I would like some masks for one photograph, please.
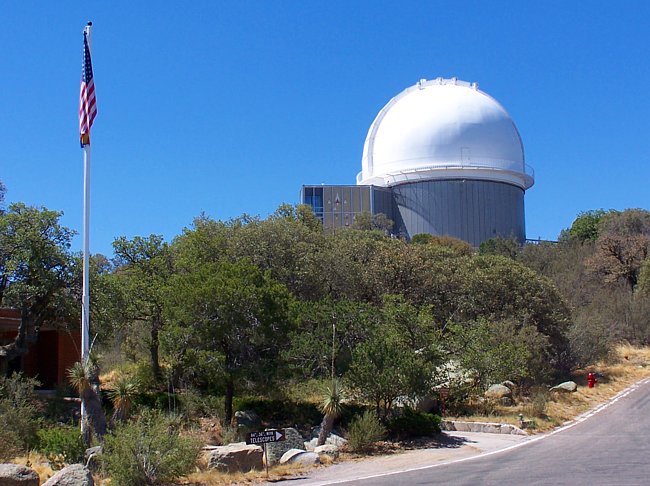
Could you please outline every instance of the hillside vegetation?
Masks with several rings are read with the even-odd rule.
[[[474,414],[485,405],[479,398],[490,385],[510,380],[526,403],[532,404],[547,386],[570,377],[571,373],[612,357],[620,343],[645,346],[650,338],[650,212],[641,210],[582,212],[556,243],[542,242],[520,246],[513,240],[498,238],[485,242],[478,250],[455,238],[418,235],[410,243],[388,236],[386,218],[360,218],[354,228],[326,232],[308,207],[284,205],[266,219],[244,216],[225,222],[201,216],[170,243],[155,235],[115,239],[113,260],[97,255],[92,257],[91,299],[94,371],[99,366],[110,403],[109,430],[130,432],[131,418],[145,415],[158,427],[179,429],[209,416],[220,422],[220,441],[226,441],[235,410],[256,409],[265,425],[333,426],[346,426],[371,410],[390,434],[403,435],[404,411],[444,389],[447,414]],[[59,213],[15,204],[0,213],[0,305],[24,310],[18,339],[1,347],[0,360],[5,370],[8,360],[25,352],[28,341],[37,339],[42,321],[78,322],[81,262],[69,250],[72,231],[59,225]],[[8,426],[5,436],[17,438],[7,454],[39,445],[33,430],[23,439]],[[324,384],[330,387],[330,408],[319,409]],[[149,408],[174,415],[173,423],[149,412]],[[12,395],[0,389],[0,400],[10,400]],[[414,414],[412,420],[430,420]],[[439,399],[433,411],[441,412]]]

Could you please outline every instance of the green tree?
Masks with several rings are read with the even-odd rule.
[[[262,385],[269,383],[277,369],[279,352],[287,345],[286,338],[289,328],[288,310],[292,298],[286,287],[272,279],[269,272],[263,272],[249,262],[240,261],[235,263],[200,264],[186,272],[172,277],[168,296],[168,310],[171,324],[163,330],[163,343],[175,372],[211,385],[222,385],[225,389],[225,422],[230,422],[232,415],[232,404],[236,385],[245,380]]]
[[[378,413],[386,417],[390,412],[395,401],[399,397],[418,399],[430,391],[435,381],[435,369],[441,362],[439,334],[428,308],[417,309],[400,296],[387,296],[380,310],[381,319],[368,338],[353,350],[352,363],[346,376],[356,397],[374,404]]]
[[[548,340],[531,325],[522,324],[512,320],[490,321],[482,319],[474,322],[453,326],[451,330],[450,347],[453,355],[459,362],[462,368],[472,376],[475,386],[482,390],[493,384],[506,380],[521,381],[525,378],[532,378],[536,380],[542,380],[547,377],[550,370],[546,359],[548,352]]]
[[[486,240],[479,245],[479,253],[482,255],[501,255],[512,259],[516,259],[518,254],[521,249],[521,245],[514,237],[506,238],[499,236]]]
[[[372,214],[368,212],[363,212],[356,215],[353,222],[352,227],[354,229],[368,231],[379,231],[387,234],[391,231],[395,223],[383,213]]]
[[[570,239],[582,243],[590,241],[596,241],[599,235],[599,226],[600,222],[607,213],[606,211],[601,209],[597,210],[592,210],[579,213],[569,229],[568,234]]]
[[[15,203],[0,215],[0,307],[11,307],[21,310],[21,319],[17,329],[17,335],[11,343],[0,346],[0,367],[6,366],[9,361],[27,352],[28,345],[37,341],[41,326],[46,322],[57,322],[63,325],[68,322],[71,310],[71,288],[73,284],[72,259],[69,249],[74,232],[58,223],[61,213],[27,206],[21,203]]]
[[[327,298],[316,302],[307,301],[297,302],[291,311],[297,324],[288,336],[289,347],[283,352],[283,358],[296,373],[301,378],[326,378],[332,375],[341,376],[348,370],[351,360],[352,350],[367,337],[369,330],[374,326],[377,319],[377,310],[369,304],[346,299],[336,300]]]
[[[152,235],[146,237],[137,236],[130,240],[124,237],[117,238],[113,244],[115,252],[117,270],[111,275],[113,292],[119,295],[115,301],[120,303],[120,321],[123,326],[130,326],[136,323],[144,324],[149,334],[149,355],[154,378],[161,379],[161,373],[159,351],[159,336],[165,324],[164,313],[164,299],[167,283],[174,271],[172,253],[168,244],[164,242],[162,236]]]

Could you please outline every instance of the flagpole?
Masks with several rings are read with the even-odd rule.
[[[84,159],[84,191],[83,214],[83,259],[82,282],[82,297],[81,362],[84,366],[88,364],[89,352],[89,337],[90,303],[89,258],[90,254],[89,246],[90,238],[90,179],[91,157],[90,143],[86,143],[83,147]],[[83,398],[81,401],[81,418],[80,422],[82,437],[88,435],[87,424],[87,413]],[[91,35],[92,23],[89,21],[84,30],[88,46],[88,50],[91,51]],[[90,127],[91,123],[89,123],[88,132],[88,138],[90,135]]]
[[[89,350],[89,318],[90,302],[89,295],[90,291],[89,272],[89,239],[90,217],[90,165],[91,163],[90,144],[84,146],[84,193],[83,216],[83,252],[82,301],[82,312],[81,361],[85,364],[88,358]]]

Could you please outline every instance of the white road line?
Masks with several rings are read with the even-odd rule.
[[[581,423],[595,415],[650,381],[650,376],[632,385],[616,395],[608,401],[581,415],[568,424],[560,427],[547,434],[532,437],[519,443],[497,450],[472,456],[431,465],[422,466],[383,473],[379,473],[360,477],[352,479],[344,479],[329,481],[325,481],[314,483],[306,483],[310,486],[323,486],[390,476],[410,472],[436,468],[441,466],[459,463],[478,459],[512,450],[547,438],[563,431],[571,428]]]

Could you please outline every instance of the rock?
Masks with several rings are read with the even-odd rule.
[[[326,440],[325,445],[333,445],[340,448],[347,444],[347,440],[333,433],[328,436]],[[304,442],[304,446],[305,450],[309,451],[313,451],[317,446],[318,439],[317,437],[310,440]]]
[[[484,394],[485,398],[490,399],[494,399],[498,400],[502,398],[507,397],[512,398],[512,390],[506,386],[499,384],[495,384],[490,386]]]
[[[255,411],[249,410],[243,410],[235,412],[235,420],[237,427],[243,426],[249,428],[255,428],[259,426],[261,422],[259,417]]]
[[[281,442],[267,443],[267,450],[268,462],[269,466],[277,464],[284,453],[291,449],[303,449],[304,445],[304,439],[300,433],[294,428],[287,428],[284,429],[286,440]]]
[[[263,469],[263,451],[262,447],[254,445],[248,445],[244,443],[233,443],[225,446],[219,446],[211,447],[208,460],[208,468],[215,469],[228,473],[241,472],[247,472],[256,469]]]
[[[320,464],[320,458],[318,454],[314,452],[307,452],[303,450],[299,449],[290,449],[284,453],[280,459],[279,464],[287,464],[310,465]]]
[[[512,398],[506,396],[499,399],[499,403],[504,406],[513,406],[514,404]]]
[[[507,387],[512,391],[515,391],[513,390],[517,387],[516,386],[512,381],[507,380],[503,382],[500,384]]]
[[[47,481],[42,486],[94,486],[94,481],[89,469],[80,464],[75,464],[68,466],[59,471]]]
[[[39,486],[40,479],[37,473],[32,469],[23,465],[9,464],[0,464],[0,486]]]
[[[101,455],[103,451],[102,446],[96,446],[86,449],[84,456],[86,466],[91,472],[95,472],[99,470],[101,466]]]
[[[324,445],[315,447],[313,452],[321,456],[325,455],[330,457],[334,459],[338,458],[339,454],[339,449],[337,446],[330,444],[326,444]]]
[[[571,381],[567,381],[555,386],[550,389],[551,392],[566,393],[572,393],[577,391],[577,385],[575,382]]]

